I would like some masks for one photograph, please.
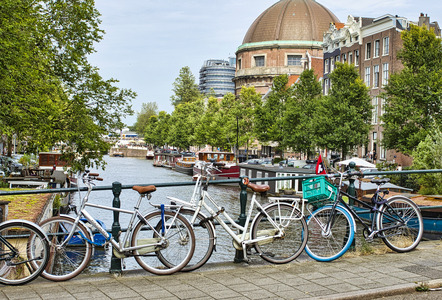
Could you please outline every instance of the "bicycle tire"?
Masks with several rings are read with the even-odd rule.
[[[157,275],[170,275],[183,269],[191,259],[195,249],[195,236],[192,227],[184,216],[177,215],[169,211],[164,211],[164,220],[165,228],[162,225],[161,211],[154,211],[144,217],[149,225],[145,225],[141,220],[135,227],[133,231],[131,245],[133,247],[149,243],[154,243],[153,239],[157,239],[166,238],[166,244],[162,246],[142,248],[134,251],[133,254],[139,265],[145,270]],[[162,261],[167,261],[167,264],[162,263]],[[164,228],[164,233],[162,233],[162,228]]]
[[[0,242],[0,283],[7,285],[20,285],[28,283],[36,279],[43,271],[47,265],[49,258],[49,246],[47,238],[41,229],[35,224],[25,220],[13,220],[4,222],[0,226],[0,235],[6,240]]]
[[[409,252],[417,247],[423,235],[423,219],[419,208],[411,199],[401,196],[396,196],[388,199],[387,203],[382,206],[377,218],[378,231],[394,224],[405,222],[402,226],[383,231],[380,234],[383,241],[389,248],[397,252]]]
[[[92,245],[84,239],[92,240],[87,228],[82,223],[78,223],[73,237],[70,242],[61,247],[61,243],[66,240],[67,237],[74,224],[74,218],[67,216],[55,216],[44,221],[39,225],[49,238],[49,243],[51,251],[48,266],[41,275],[45,278],[52,281],[63,281],[71,279],[77,276],[85,269],[89,262],[92,254]],[[72,244],[75,238],[75,244]]]
[[[324,262],[334,260],[342,256],[349,248],[355,236],[356,226],[353,216],[342,206],[336,206],[335,211],[334,223],[329,234],[325,233],[322,228],[326,228],[329,218],[332,213],[332,205],[326,205],[316,210],[308,217],[307,221],[309,236],[305,250],[308,255],[315,260]]]
[[[191,225],[193,229],[195,237],[195,249],[192,257],[188,264],[180,271],[184,271],[182,272],[192,271],[197,269],[204,265],[210,258],[215,248],[216,240],[215,232],[215,228],[212,222],[208,220],[203,214],[199,212],[196,217],[194,222]],[[192,209],[180,209],[180,215],[184,216],[190,222],[196,211]],[[166,266],[170,263],[167,261],[162,261]],[[162,260],[162,255],[158,257]]]
[[[252,239],[262,238],[266,236],[270,238],[280,232],[269,220],[266,215],[271,217],[274,223],[278,225],[279,229],[283,229],[283,236],[270,239],[255,243],[254,247],[261,257],[265,260],[272,263],[277,264],[287,263],[297,258],[303,251],[306,245],[308,237],[308,232],[307,225],[300,211],[287,203],[275,203],[264,208],[265,213],[261,212],[256,218],[252,226]]]

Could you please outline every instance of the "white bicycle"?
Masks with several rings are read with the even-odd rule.
[[[244,178],[243,184],[252,189],[253,193],[244,226],[237,223],[208,193],[209,182],[211,177],[210,170],[215,169],[210,163],[206,163],[197,179],[193,195],[189,203],[175,197],[168,197],[172,205],[176,205],[180,215],[186,216],[192,225],[194,230],[196,241],[194,254],[190,262],[182,271],[190,271],[199,268],[208,261],[212,254],[216,244],[216,237],[215,220],[233,239],[234,248],[243,251],[244,260],[248,262],[248,255],[251,255],[251,248],[255,249],[257,254],[268,262],[280,264],[289,262],[295,259],[302,253],[307,242],[308,234],[307,225],[302,213],[304,202],[294,198],[271,198],[272,202],[261,205],[256,199],[257,194],[266,192],[271,188],[267,185],[259,185],[248,182],[248,178]],[[258,211],[252,221],[252,212],[255,207]],[[229,226],[234,227],[233,231]]]

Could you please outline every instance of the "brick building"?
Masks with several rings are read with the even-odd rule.
[[[375,153],[376,161],[393,161],[403,166],[411,165],[411,158],[391,150],[387,150],[382,147],[383,127],[380,118],[384,110],[385,102],[381,95],[383,88],[388,82],[390,74],[401,71],[403,67],[397,56],[398,52],[403,46],[401,38],[401,32],[409,29],[411,21],[405,18],[391,15],[384,15],[377,18],[370,18],[354,17],[349,15],[346,24],[331,24],[328,31],[324,36],[324,59],[323,92],[327,94],[332,84],[328,79],[328,74],[333,71],[336,61],[353,64],[358,68],[360,77],[369,88],[369,93],[372,100],[372,129],[369,134],[369,143],[358,150],[358,155],[372,158]],[[437,22],[430,23],[429,16],[421,14],[418,22],[413,24],[434,28],[436,34],[440,37],[440,29]]]

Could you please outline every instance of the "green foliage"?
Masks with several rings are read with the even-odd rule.
[[[202,100],[196,100],[192,102],[183,102],[176,105],[175,109],[172,114],[170,120],[170,125],[169,134],[166,140],[167,143],[181,149],[188,149],[192,145],[194,145],[195,129],[198,124],[200,124],[200,120],[203,110],[203,105]]]
[[[359,77],[358,73],[353,65],[336,63],[336,68],[330,75],[332,86],[329,96],[325,96],[320,99],[315,114],[315,136],[317,140],[317,146],[328,149],[340,151],[343,157],[356,146],[364,145],[367,141],[370,128],[371,114],[372,107],[370,103],[370,98],[368,93],[368,89]]]
[[[158,116],[151,116],[147,125],[145,129],[144,135],[144,139],[147,144],[152,144],[158,146],[162,146],[166,144],[168,139],[171,122],[170,123],[171,116],[164,111],[160,111]]]
[[[93,0],[72,1],[64,0],[45,0],[41,1],[21,0],[5,0],[0,7],[0,51],[3,55],[0,59],[0,98],[1,102],[0,117],[1,133],[6,135],[10,141],[14,133],[18,138],[27,142],[26,153],[32,153],[50,149],[56,144],[61,144],[64,158],[75,170],[93,166],[104,166],[103,155],[110,149],[110,145],[102,138],[110,133],[123,127],[122,118],[132,113],[129,103],[136,96],[132,91],[117,88],[115,79],[104,80],[98,73],[98,69],[90,65],[86,57],[94,52],[93,44],[101,40],[103,31],[99,29],[99,12],[95,9]]]
[[[149,102],[147,103],[143,103],[142,106],[141,110],[137,115],[137,120],[131,130],[133,130],[139,134],[144,134],[144,132],[151,116],[158,115],[158,106],[156,102]]]
[[[256,116],[255,133],[257,138],[262,142],[271,142],[269,141],[277,142],[280,147],[284,145],[284,139],[287,133],[284,130],[284,117],[287,103],[292,96],[293,89],[287,86],[288,82],[288,75],[284,74],[276,77],[273,80],[273,84],[272,89],[264,101],[261,106],[257,106],[256,111]]]
[[[172,90],[174,94],[171,98],[172,104],[176,107],[178,104],[183,103],[196,101],[197,99],[202,98],[202,96],[198,88],[198,86],[195,82],[195,78],[188,66],[184,66],[186,67],[181,68],[179,75],[176,79],[172,86],[174,86]]]
[[[293,91],[293,97],[288,98],[285,113],[283,118],[284,124],[284,145],[293,149],[294,151],[307,153],[308,155],[313,152],[315,144],[315,135],[314,128],[316,111],[321,94],[321,86],[316,77],[313,70],[305,70],[300,76],[299,82],[295,83]]]
[[[413,162],[412,169],[420,170],[421,169],[442,169],[442,134],[440,130],[436,129],[431,132],[424,140],[420,142],[415,151],[413,151]],[[429,195],[438,195],[442,194],[442,173],[426,173],[414,175],[420,185],[419,193]]]
[[[439,39],[435,36],[434,32],[422,27],[411,25],[410,31],[403,31],[401,36],[404,43],[404,48],[398,55],[405,67],[401,72],[391,75],[385,94],[386,101],[385,112],[382,117],[384,123],[384,137],[383,142],[386,147],[410,154],[427,135],[432,126],[441,126],[442,116],[441,96],[442,92],[442,46]]]

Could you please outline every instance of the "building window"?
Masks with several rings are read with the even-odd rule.
[[[380,74],[379,69],[379,65],[375,65],[374,67],[373,65],[373,71],[374,75],[373,80],[373,86],[375,87],[379,87],[379,78]]]
[[[348,61],[351,65],[353,62],[353,56],[352,52],[349,52],[348,55]]]
[[[365,70],[365,82],[368,87],[370,86],[371,73],[371,69],[370,67],[366,67]]]
[[[376,40],[375,43],[374,53],[374,57],[379,57],[380,53],[380,40]]]
[[[333,58],[330,59],[331,64],[330,71],[333,71],[335,67],[335,62]]]
[[[389,74],[389,65],[388,63],[384,63],[383,66],[383,71],[382,69],[383,74],[382,81],[382,85],[384,86],[388,84]]]
[[[335,62],[340,62],[340,56],[339,55],[335,57]]]
[[[328,78],[324,80],[324,95],[328,95],[330,86],[329,85],[330,80]]]
[[[254,56],[255,67],[260,67],[265,66],[265,56]]]
[[[301,66],[301,60],[302,56],[300,55],[287,55],[287,65],[290,66]]]
[[[377,124],[378,122],[378,97],[373,97],[372,102],[373,109],[372,112],[372,124]]]
[[[358,66],[359,64],[359,50],[355,50],[354,54],[355,52],[355,66]]]
[[[389,53],[389,37],[384,37],[383,40],[383,55],[388,55]]]
[[[381,105],[380,110],[381,116],[384,115],[385,111],[385,108],[386,102],[385,98],[381,98]],[[382,120],[381,118],[381,123],[383,123]]]
[[[342,61],[343,63],[347,62],[347,55],[346,54],[342,54]]]
[[[238,70],[242,68],[242,59],[238,59]]]
[[[366,52],[365,59],[370,59],[371,57],[371,43],[367,43],[366,46]]]
[[[329,59],[325,59],[324,62],[324,66],[325,74],[329,73],[330,71]]]

